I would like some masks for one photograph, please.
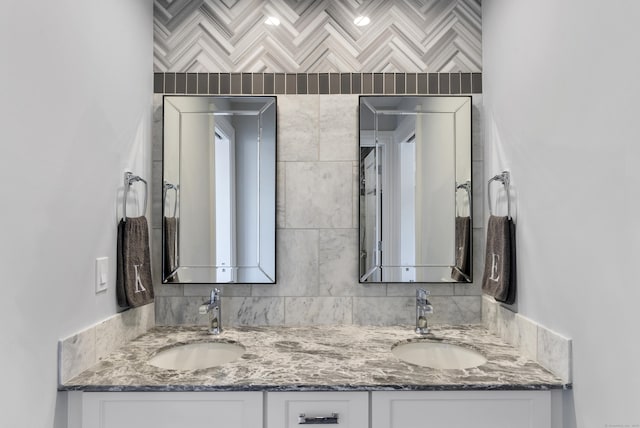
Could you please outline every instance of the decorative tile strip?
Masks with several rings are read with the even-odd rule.
[[[153,88],[155,93],[180,94],[270,95],[275,94],[364,94],[407,95],[482,94],[482,73],[272,73],[183,73],[159,72],[154,74]]]

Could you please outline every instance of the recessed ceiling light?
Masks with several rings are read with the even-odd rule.
[[[281,25],[280,24],[280,20],[277,18],[273,16],[269,16],[265,22],[266,25],[275,26]]]
[[[359,16],[354,19],[354,24],[358,26],[365,26],[369,24],[370,22],[370,18],[366,16]]]

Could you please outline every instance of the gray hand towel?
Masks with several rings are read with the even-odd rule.
[[[164,277],[165,281],[170,282],[177,282],[179,281],[177,272],[173,273],[177,267],[176,258],[177,230],[178,226],[176,217],[164,217],[164,263],[163,261]]]
[[[149,244],[148,225],[145,217],[138,217],[120,221],[118,228],[117,280],[116,289],[118,304],[122,308],[142,306],[153,301],[154,295],[151,273]]]
[[[515,301],[515,226],[511,219],[507,217],[490,216],[488,223],[487,230],[485,261],[485,266],[482,285],[483,292],[493,297],[499,301],[511,304]]]
[[[456,256],[456,264],[452,269],[451,278],[456,281],[469,281],[470,277],[470,243],[471,221],[470,217],[456,217],[455,222],[455,234]]]

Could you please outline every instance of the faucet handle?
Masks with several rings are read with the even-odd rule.
[[[212,289],[210,297],[210,303],[214,303],[219,301],[220,299],[220,293],[221,293],[220,289],[216,288],[215,288],[213,289]]]
[[[427,290],[422,288],[418,288],[417,290],[416,288],[416,299],[422,300],[426,300],[427,296],[431,295],[430,294],[430,291]]]

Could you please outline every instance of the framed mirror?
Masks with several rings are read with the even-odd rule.
[[[196,96],[165,96],[163,101],[163,231],[162,236],[163,258],[163,283],[275,283],[276,111],[276,97]]]
[[[361,96],[359,106],[360,194],[359,209],[359,268],[360,282],[400,283],[405,282],[472,282],[471,111],[471,96]]]

